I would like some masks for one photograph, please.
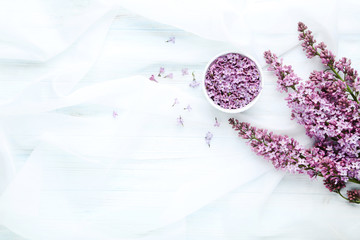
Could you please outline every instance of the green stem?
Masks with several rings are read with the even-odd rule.
[[[356,184],[360,184],[360,181],[354,178],[349,178],[349,182],[356,183]]]
[[[338,193],[343,199],[344,199],[348,201],[349,201],[349,199],[342,195],[340,191],[339,190],[334,192]]]

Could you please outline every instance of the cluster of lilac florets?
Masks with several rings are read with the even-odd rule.
[[[350,202],[355,202],[355,203],[359,201],[360,201],[360,190],[358,189],[354,189],[356,190],[351,190],[347,191],[348,198]]]
[[[244,122],[240,122],[236,119],[232,118],[229,121],[235,131],[237,131],[241,138],[249,140],[249,144],[255,152],[271,162],[277,169],[281,169],[286,170],[292,173],[304,173],[312,168],[310,161],[309,161],[311,154],[310,152],[305,150],[297,141],[287,136],[277,135],[264,129],[259,129],[252,126],[248,123]]]
[[[292,112],[292,118],[305,127],[307,135],[315,140],[314,146],[310,149],[303,149],[296,141],[285,136],[281,137],[271,133],[267,134],[265,130],[258,129],[251,127],[246,123],[242,123],[230,118],[230,123],[239,133],[240,137],[250,140],[250,144],[255,152],[269,160],[278,168],[286,169],[291,172],[306,173],[312,177],[318,176],[323,177],[324,185],[331,191],[339,193],[345,187],[347,182],[360,183],[360,106],[358,98],[359,92],[359,79],[357,73],[351,66],[351,61],[345,58],[336,61],[334,54],[329,51],[324,43],[317,44],[311,33],[303,23],[298,24],[299,40],[303,41],[302,45],[308,57],[319,56],[326,69],[322,71],[313,71],[307,81],[301,81],[294,73],[290,66],[284,66],[281,59],[280,62],[274,53],[268,51],[264,53],[265,61],[270,65],[269,70],[273,70],[278,78],[278,90],[289,92],[286,100]],[[348,191],[348,201],[360,204],[360,190]]]
[[[216,104],[225,109],[237,109],[242,108],[250,103],[259,93],[261,89],[261,84],[260,73],[254,61],[246,57],[236,53],[229,53],[219,57],[213,61],[206,71],[205,82],[205,86],[208,95],[214,102]]]

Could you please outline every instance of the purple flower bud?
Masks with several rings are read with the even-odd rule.
[[[354,189],[352,190],[348,190],[347,192],[348,198],[350,202],[359,202],[360,200],[360,189]]]
[[[150,75],[152,76],[148,79],[155,82],[159,82],[155,79],[154,75]]]
[[[298,24],[298,31],[301,32],[305,31],[307,28],[307,27],[304,23],[300,22]]]

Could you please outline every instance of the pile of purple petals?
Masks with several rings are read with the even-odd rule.
[[[237,109],[242,108],[249,104],[259,93],[261,89],[261,84],[260,73],[254,61],[238,53],[228,53],[217,58],[211,63],[206,72],[205,79],[205,86],[208,96],[212,99],[214,103],[225,109]]]

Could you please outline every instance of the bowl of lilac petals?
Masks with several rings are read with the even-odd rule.
[[[222,53],[214,57],[207,65],[205,69],[203,89],[204,89],[205,96],[212,106],[223,112],[230,113],[238,113],[246,110],[253,106],[258,99],[263,88],[262,71],[255,59],[248,55],[238,52],[225,52],[227,53]]]

